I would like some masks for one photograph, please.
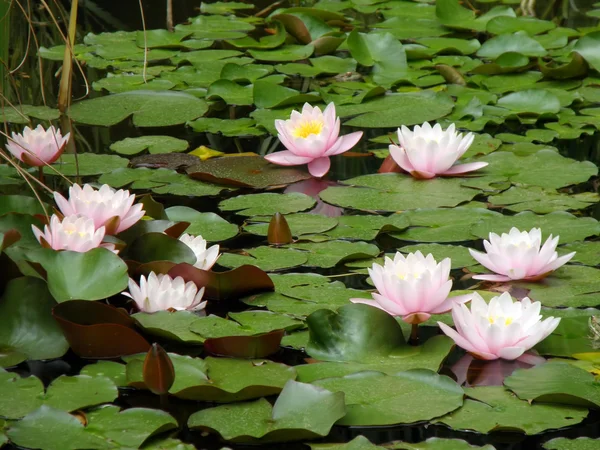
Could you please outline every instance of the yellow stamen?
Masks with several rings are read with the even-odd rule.
[[[305,121],[295,128],[292,134],[295,137],[306,138],[310,135],[313,134],[317,135],[320,134],[323,128],[324,124],[322,121],[314,120]]]
[[[510,325],[513,321],[513,319],[509,317],[510,318],[506,318],[505,320],[505,324],[506,326]]]

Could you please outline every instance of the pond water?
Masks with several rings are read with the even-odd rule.
[[[421,1],[353,0],[226,2],[173,1],[173,32],[168,32],[164,0],[128,3],[83,1],[79,4],[70,109],[62,117],[57,109],[64,43],[54,21],[66,30],[71,2],[6,7],[0,0],[0,55],[6,64],[1,110],[7,134],[38,123],[59,126],[72,137],[60,159],[42,173],[31,167],[28,182],[9,163],[0,165],[0,293],[0,447],[63,450],[68,448],[171,449],[271,448],[310,449],[600,449],[600,356],[594,319],[600,315],[600,202],[597,166],[600,162],[600,4],[593,1]],[[476,359],[453,342],[436,323],[455,325],[450,312],[425,317],[417,327],[369,306],[350,303],[350,298],[370,299],[375,286],[367,270],[398,251],[431,253],[437,261],[451,257],[452,295],[480,294],[486,302],[504,292],[542,303],[541,316],[562,318],[552,333],[516,361]],[[66,195],[71,181],[131,190],[143,204],[147,216],[129,229],[104,238],[119,248],[119,256],[103,248],[81,253],[42,249],[30,229],[56,208],[52,190]],[[323,178],[312,177],[304,165],[281,169],[262,158],[283,148],[274,125],[306,102],[324,108],[332,102],[342,122],[340,136],[362,131],[362,139],[349,151],[331,158],[331,168]],[[471,257],[468,249],[482,250],[490,232],[507,233],[514,226],[525,232],[538,226],[544,238],[560,235],[559,256],[575,251],[573,259],[541,280],[479,281],[472,277],[491,272]],[[460,161],[488,165],[457,177],[413,178],[394,163],[387,146],[398,141],[397,128],[427,122],[474,134],[474,141]],[[143,312],[126,296],[128,276],[136,280],[152,271],[182,276],[205,288],[206,307],[199,311]],[[177,238],[185,231],[219,245],[221,255],[210,273],[191,268],[197,256]],[[276,212],[285,216],[294,239],[270,245],[287,227],[269,229]],[[499,314],[508,327],[513,316]],[[170,394],[156,394],[165,383]],[[35,184],[39,175],[48,189]]]

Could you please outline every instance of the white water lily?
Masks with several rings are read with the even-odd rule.
[[[22,134],[12,133],[11,138],[6,145],[6,149],[17,158],[29,165],[34,166],[43,166],[55,162],[61,155],[65,146],[69,139],[71,133],[68,133],[63,137],[60,130],[51,125],[46,131],[41,124],[34,129],[25,126]]]
[[[195,311],[203,309],[206,305],[206,302],[201,302],[204,292],[204,287],[199,290],[195,284],[191,281],[186,283],[182,277],[178,277],[172,278],[168,275],[151,272],[148,277],[141,276],[139,286],[133,279],[129,278],[129,292],[123,292],[124,295],[133,299],[137,305],[140,311],[150,313],[171,309]]]
[[[59,208],[64,215],[79,214],[92,218],[97,229],[102,226],[107,227],[106,234],[117,234],[129,228],[144,216],[143,204],[133,205],[136,195],[130,195],[129,191],[120,189],[115,191],[109,186],[105,184],[98,191],[87,183],[82,187],[77,184],[70,186],[68,200],[56,191],[53,195]]]
[[[193,266],[199,269],[209,271],[220,256],[219,251],[219,245],[213,245],[207,249],[207,241],[202,238],[202,236],[194,236],[184,233],[179,238],[179,240],[187,245],[194,253],[196,257],[196,262]]]
[[[36,238],[44,247],[48,247],[57,250],[68,250],[78,252],[86,252],[94,248],[102,246],[114,251],[114,244],[101,244],[105,234],[105,227],[95,228],[93,220],[83,216],[77,215],[66,216],[61,220],[57,215],[53,215],[50,220],[50,224],[44,226],[44,233],[32,224],[32,230]]]
[[[449,311],[455,303],[463,303],[470,299],[471,295],[448,298],[452,285],[449,275],[452,261],[447,257],[438,264],[430,253],[425,257],[419,250],[405,256],[398,252],[393,260],[386,256],[384,266],[375,263],[369,270],[369,274],[378,292],[372,294],[373,300],[354,298],[350,300],[355,303],[364,303],[380,308],[392,315],[401,317],[405,322],[415,325],[428,320],[432,314],[439,314]]]
[[[481,264],[496,273],[472,276],[475,279],[500,282],[514,280],[526,280],[535,281],[543,278],[553,271],[565,264],[574,256],[575,252],[559,257],[555,250],[559,240],[559,236],[553,237],[551,234],[542,247],[541,245],[542,239],[541,229],[533,228],[528,232],[519,230],[513,226],[509,233],[504,233],[500,236],[494,233],[489,233],[489,241],[484,240],[485,253],[469,249],[470,254]]]
[[[487,360],[501,359],[512,360],[519,358],[525,352],[550,335],[556,328],[560,322],[560,318],[549,317],[542,321],[540,302],[533,302],[527,297],[520,301],[513,301],[510,295],[505,291],[502,295],[492,298],[488,305],[479,294],[475,293],[472,299],[470,311],[465,305],[457,305],[453,307],[452,314],[456,331],[447,325],[440,322],[438,324],[444,333],[454,340],[456,344],[477,358]]]
[[[421,126],[416,125],[411,132],[405,125],[397,130],[399,145],[389,145],[390,153],[395,162],[404,170],[416,178],[429,179],[439,175],[460,175],[487,166],[488,162],[478,162],[454,165],[457,160],[467,151],[474,139],[474,135],[470,132],[464,136],[455,131],[455,125],[451,124],[445,132],[438,123],[433,127],[427,121]]]

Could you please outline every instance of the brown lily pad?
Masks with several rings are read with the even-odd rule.
[[[255,266],[249,265],[244,265],[232,270],[224,272],[212,272],[199,269],[190,264],[182,263],[176,265],[169,270],[168,274],[172,277],[180,276],[186,281],[193,281],[199,288],[205,287],[204,297],[211,300],[222,301],[227,301],[236,299],[260,292],[273,291],[274,287],[272,280],[264,271]]]
[[[230,336],[206,339],[204,343],[204,350],[210,354],[217,356],[224,356],[253,359],[266,357],[278,351],[283,337],[286,331],[282,329],[256,335],[248,336]]]
[[[294,168],[278,166],[270,163],[260,156],[241,156],[233,157],[213,158],[199,163],[188,169],[187,173],[192,178],[213,183],[262,189],[271,186],[287,185],[311,178],[309,173]]]
[[[135,330],[135,321],[125,312],[117,308],[102,303],[79,300],[73,300],[60,303],[53,308],[52,315],[61,328],[70,346],[77,355],[83,358],[93,358],[97,359],[112,358],[139,353],[146,353],[150,348],[150,344]]]
[[[163,154],[152,154],[144,155],[132,158],[129,163],[129,166],[133,168],[139,168],[143,167],[148,168],[165,168],[178,171],[179,172],[185,172],[186,169],[196,164],[199,160],[198,156],[182,153],[165,153]]]

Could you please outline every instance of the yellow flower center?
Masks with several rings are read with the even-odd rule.
[[[511,317],[506,317],[496,318],[492,316],[490,316],[489,315],[488,320],[490,324],[494,324],[498,319],[502,319],[504,320],[504,324],[505,326],[509,326],[513,321],[513,318]]]
[[[313,134],[317,135],[321,133],[324,125],[323,121],[315,120],[311,120],[309,121],[305,121],[295,128],[293,132],[293,136],[297,138],[306,138],[310,135]]]

